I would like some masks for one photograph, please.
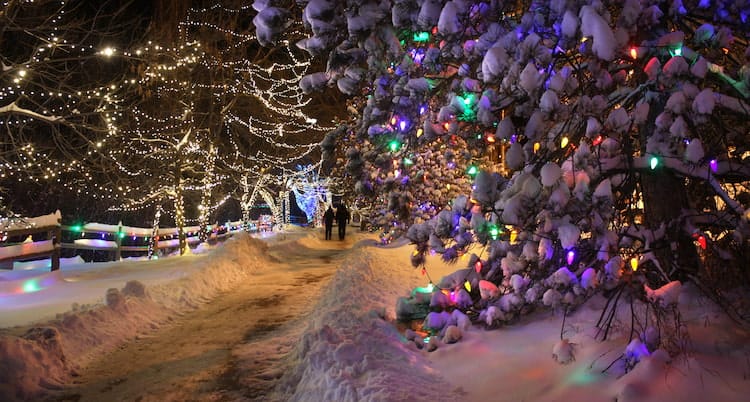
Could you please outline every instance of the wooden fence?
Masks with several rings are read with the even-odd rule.
[[[60,266],[61,249],[102,251],[108,253],[111,260],[121,260],[123,253],[148,253],[153,229],[95,223],[70,226],[60,224],[60,213],[41,217],[24,219],[21,223],[10,224],[0,221],[0,269],[13,269],[13,262],[43,259],[51,259],[51,270],[57,270]],[[248,230],[261,230],[264,226],[256,221],[246,223],[241,222],[228,222],[224,225],[208,225],[207,242],[211,244],[222,241],[237,231]],[[153,243],[154,251],[169,249],[179,248],[178,228],[159,228]],[[200,226],[184,227],[189,245],[195,245],[201,242],[199,234]]]
[[[4,268],[8,268],[12,269],[14,261],[42,259],[47,258],[51,259],[51,271],[58,270],[60,266],[61,232],[61,227],[59,223],[55,225],[34,226],[25,228],[14,228],[7,230],[2,230],[2,236],[0,240],[15,238],[25,238],[36,235],[36,236],[43,235],[44,239],[32,242],[8,243],[10,244],[0,246],[0,269]]]

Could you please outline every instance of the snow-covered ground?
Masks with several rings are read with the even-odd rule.
[[[387,401],[558,401],[565,400],[610,401],[745,401],[750,391],[750,347],[748,333],[733,325],[719,310],[687,285],[681,297],[682,317],[690,339],[686,354],[670,357],[660,351],[645,357],[628,373],[617,358],[625,352],[629,335],[629,309],[621,306],[623,323],[614,326],[606,343],[594,340],[595,325],[605,301],[596,297],[568,317],[562,334],[573,346],[574,360],[562,365],[553,358],[553,347],[560,346],[562,316],[550,311],[537,311],[514,325],[488,330],[475,325],[462,333],[462,339],[454,344],[435,343],[437,349],[431,352],[408,339],[394,321],[397,298],[408,296],[413,288],[427,285],[427,278],[409,265],[410,246],[402,244],[378,247],[373,236],[354,234],[346,241],[353,249],[325,288],[311,315],[297,324],[302,328],[284,336],[301,338],[277,340],[296,344],[286,361],[287,367],[271,400],[339,401],[356,400]],[[268,251],[260,241],[241,235],[202,254],[148,261],[127,261],[103,264],[78,264],[68,260],[57,273],[21,269],[0,273],[0,327],[6,327],[0,334],[0,400],[32,399],[46,390],[55,389],[69,381],[71,374],[100,354],[141,333],[164,325],[171,315],[199,307],[240,280],[252,280],[270,267]],[[264,241],[285,242],[284,247],[304,247],[313,250],[330,248],[320,231],[298,232],[292,236],[280,235]],[[458,268],[430,258],[427,265],[430,276],[436,280]],[[239,362],[237,374],[248,379],[260,375]],[[257,351],[237,349],[233,354],[239,359],[254,359]],[[36,328],[24,333],[13,326],[33,323]]]

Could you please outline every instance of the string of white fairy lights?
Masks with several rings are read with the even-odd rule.
[[[29,96],[60,99],[59,105],[38,110],[39,116],[6,119],[5,124],[11,126],[23,126],[41,118],[52,119],[71,114],[83,104],[100,103],[95,112],[101,114],[106,134],[97,139],[92,139],[87,154],[79,160],[59,161],[30,143],[20,147],[15,163],[6,159],[0,163],[0,177],[17,176],[19,181],[32,180],[37,182],[54,180],[64,187],[99,199],[114,201],[137,192],[129,185],[114,187],[97,181],[96,175],[86,164],[86,156],[99,155],[106,157],[121,175],[150,179],[159,174],[139,166],[133,166],[123,157],[141,156],[166,151],[165,145],[146,147],[139,138],[168,140],[185,127],[184,111],[168,116],[154,116],[139,108],[127,105],[126,96],[135,90],[154,84],[156,94],[182,94],[186,86],[213,91],[217,94],[241,94],[253,97],[271,112],[285,116],[282,124],[249,116],[244,119],[232,113],[227,113],[226,122],[237,122],[249,134],[262,139],[273,148],[299,151],[290,156],[280,156],[257,150],[255,155],[244,154],[232,139],[229,143],[233,146],[235,160],[245,162],[237,167],[251,172],[246,165],[277,166],[281,177],[299,173],[285,167],[311,154],[318,147],[317,143],[291,144],[279,139],[312,131],[323,132],[334,128],[319,125],[316,120],[301,111],[310,101],[296,84],[307,72],[309,61],[299,59],[289,47],[289,42],[282,42],[291,64],[274,63],[269,66],[259,66],[245,59],[222,62],[206,56],[197,40],[172,48],[149,42],[146,46],[132,50],[122,50],[112,46],[97,48],[93,45],[69,44],[55,26],[45,45],[35,50],[29,61],[21,66],[10,66],[15,72],[14,84],[0,90],[0,102],[6,103],[8,97]],[[143,74],[126,77],[120,82],[76,91],[24,91],[23,82],[33,75],[33,69],[53,48],[63,48],[77,52],[78,57],[123,57],[135,60],[158,60],[162,62],[147,66]],[[170,78],[170,74],[199,63],[206,67],[232,68],[244,77],[236,80],[230,86],[195,84],[185,80]],[[239,33],[212,23],[191,19],[181,22],[180,28],[191,27],[209,28],[236,38],[235,47],[254,40],[256,36]],[[152,191],[116,209],[125,211],[151,207],[157,198]],[[251,6],[230,9],[216,4],[207,8],[189,10],[192,16],[219,9],[225,12],[238,13],[248,11]],[[63,22],[65,11],[61,9],[51,20],[54,25]],[[186,186],[186,190],[204,191],[216,185],[203,186]],[[184,148],[200,156],[200,148],[193,146]],[[208,207],[215,209],[232,195],[225,195],[223,200]],[[81,180],[67,181],[63,176],[74,174]],[[127,148],[122,146],[127,138],[133,139]],[[128,127],[126,117],[132,118],[133,127]],[[217,175],[217,179],[226,179],[224,175]],[[281,179],[270,183],[280,185]],[[171,62],[164,56],[171,54]]]

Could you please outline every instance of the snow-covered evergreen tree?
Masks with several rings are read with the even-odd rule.
[[[389,153],[388,144],[399,144],[393,151],[417,154],[454,135],[462,139],[452,151],[482,158],[490,138],[503,144],[502,169],[485,159],[470,194],[454,199],[451,209],[440,211],[432,220],[411,227],[407,235],[418,246],[412,262],[419,267],[426,252],[437,251],[448,261],[470,253],[468,268],[438,286],[458,291],[468,279],[471,289],[484,289],[480,305],[488,322],[510,319],[528,306],[574,307],[598,288],[646,301],[646,290],[688,279],[710,288],[732,273],[746,279],[738,268],[746,264],[750,209],[747,135],[750,112],[750,3],[730,1],[533,1],[403,0],[391,2],[347,1],[345,7],[331,1],[306,1],[303,21],[313,34],[297,45],[317,55],[329,51],[328,70],[308,76],[308,89],[336,84],[341,91],[359,97],[362,113],[355,134],[369,145],[349,151],[350,158],[367,159],[368,151],[387,187],[403,165]]]

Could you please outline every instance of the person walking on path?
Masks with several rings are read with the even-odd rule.
[[[332,240],[332,228],[335,216],[334,211],[331,205],[327,209],[324,214],[325,238],[327,240]]]
[[[343,203],[339,205],[336,211],[336,217],[338,228],[339,240],[344,240],[345,236],[346,227],[350,219],[350,215],[347,209]]]

